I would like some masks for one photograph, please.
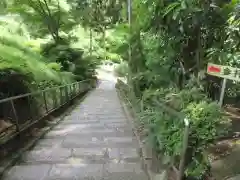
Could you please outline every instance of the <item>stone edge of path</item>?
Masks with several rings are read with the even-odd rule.
[[[71,101],[77,101],[72,105],[71,105],[67,108],[65,112],[62,113],[59,117],[55,117],[55,120],[57,120],[53,123],[49,123],[47,127],[42,129],[45,129],[36,136],[38,137],[33,137],[26,146],[13,153],[13,155],[12,155],[5,160],[4,159],[3,164],[0,165],[0,179],[1,179],[5,172],[10,168],[17,163],[17,162],[21,157],[23,153],[30,149],[34,147],[40,139],[41,139],[50,131],[57,125],[64,120],[64,117],[72,112],[79,103],[82,103],[86,97],[88,97],[91,92],[97,88],[92,88],[84,95],[80,98],[78,99],[74,99]]]
[[[134,120],[136,120],[136,116],[135,118],[129,111],[128,107],[125,102],[125,101],[121,95],[120,91],[116,88],[117,94],[120,101],[121,106],[125,114],[127,119],[131,126],[131,128],[138,142],[139,146],[140,156],[144,170],[147,174],[150,180],[164,180],[168,179],[166,170],[163,170],[163,172],[157,174],[151,171],[151,163],[152,162],[148,161],[152,159],[152,156],[147,149],[147,148],[143,143],[141,140],[141,139],[137,132],[137,129],[134,123]]]

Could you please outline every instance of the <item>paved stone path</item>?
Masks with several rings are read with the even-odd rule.
[[[71,114],[65,117],[65,119],[50,132],[31,150],[25,153],[21,161],[7,172],[4,176],[3,180],[146,180],[148,179],[141,167],[141,162],[138,153],[138,144],[133,134],[122,109],[113,83],[105,81],[95,90],[80,104],[75,108]]]

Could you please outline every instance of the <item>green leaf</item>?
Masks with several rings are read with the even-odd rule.
[[[164,11],[163,17],[167,16],[167,15],[173,11],[174,11],[174,9],[181,5],[180,2],[174,2],[176,3],[172,3],[168,6],[166,8]]]

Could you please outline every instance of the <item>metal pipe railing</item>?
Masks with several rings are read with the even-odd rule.
[[[16,96],[0,100],[0,105],[3,109],[2,112],[3,120],[8,120],[10,118],[11,126],[4,129],[0,133],[0,145],[2,145],[8,141],[46,116],[57,109],[63,106],[70,101],[76,97],[80,94],[92,88],[91,81],[89,80],[82,81],[76,82],[70,84],[49,88],[39,91]]]
[[[84,81],[80,81],[64,85],[53,87],[38,91],[32,93],[28,93],[21,95],[19,95],[3,99],[0,100],[0,104],[1,103],[12,100],[20,98],[29,96],[30,95],[35,95],[43,92],[57,89],[63,87],[68,87],[74,84],[83,83],[88,81],[90,80],[82,80]]]

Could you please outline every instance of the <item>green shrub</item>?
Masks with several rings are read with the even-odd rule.
[[[80,49],[71,48],[69,42],[65,41],[67,40],[61,40],[63,41],[57,43],[53,42],[50,42],[42,46],[42,50],[41,52],[44,56],[49,58],[53,61],[60,63],[62,67],[62,70],[66,71],[70,71],[71,69],[71,64],[82,59],[83,51],[84,50]]]
[[[183,119],[183,114],[190,122],[189,143],[188,145],[186,161],[186,169],[185,173],[188,177],[192,177],[201,179],[209,169],[209,162],[205,155],[205,151],[210,145],[214,144],[218,137],[222,136],[227,132],[228,120],[222,112],[218,104],[209,100],[198,88],[185,89],[181,91],[176,88],[172,88],[154,89],[148,89],[143,93],[142,104],[143,106],[140,120],[143,122],[145,128],[145,132],[149,142],[158,154],[161,161],[167,164],[174,164],[177,168],[179,164],[182,147],[183,135],[185,126]],[[126,95],[126,87],[119,83],[118,82],[117,88],[123,88]],[[156,101],[160,102],[165,108],[156,103]]]
[[[46,64],[47,59],[42,56],[38,53],[11,39],[4,38],[0,38],[0,71],[3,71],[7,69],[11,69],[25,76],[29,77],[29,80],[30,78],[32,82],[28,82],[29,86],[31,86],[31,88],[37,88],[39,83],[48,81],[53,83],[54,81],[54,84],[61,84],[68,83],[72,81],[72,76],[70,75],[66,76],[65,74],[64,76],[60,73],[49,67],[47,63]],[[50,86],[45,86],[48,87]]]
[[[50,42],[46,44],[42,47],[42,54],[47,57],[56,62],[56,63],[60,63],[62,68],[60,69],[63,71],[67,71],[72,72],[75,76],[75,80],[79,80],[90,79],[95,75],[96,64],[93,58],[84,55],[84,51],[81,49],[73,48],[71,47],[69,42],[62,40],[64,41],[59,43],[61,44],[57,44],[53,42]]]
[[[190,128],[191,128],[189,136],[188,162],[188,168],[186,171],[187,176],[199,177],[203,176],[207,170],[209,163],[204,155],[205,150],[216,141],[218,137],[220,137],[226,133],[225,125],[223,126],[227,121],[218,104],[213,102],[209,103],[205,101],[202,101],[198,103],[194,102],[189,104],[183,111],[186,115],[186,116],[190,121]]]
[[[190,129],[188,150],[187,154],[186,171],[186,176],[198,177],[202,177],[204,173],[208,170],[209,163],[204,155],[206,149],[221,135],[226,132],[223,126],[227,121],[222,112],[220,107],[215,103],[211,103],[198,89],[194,88],[192,89],[187,89],[174,93],[169,89],[152,93],[154,94],[145,95],[145,112],[148,116],[145,115],[145,122],[150,140],[153,144],[153,146],[159,154],[163,154],[168,161],[166,162],[173,162],[177,167],[179,162],[179,157],[181,152],[184,128],[183,119],[179,118],[162,108],[150,103],[152,99],[160,99],[164,100],[164,104],[173,109],[186,115],[186,116],[190,121]],[[149,110],[151,110],[150,116],[149,114]]]

